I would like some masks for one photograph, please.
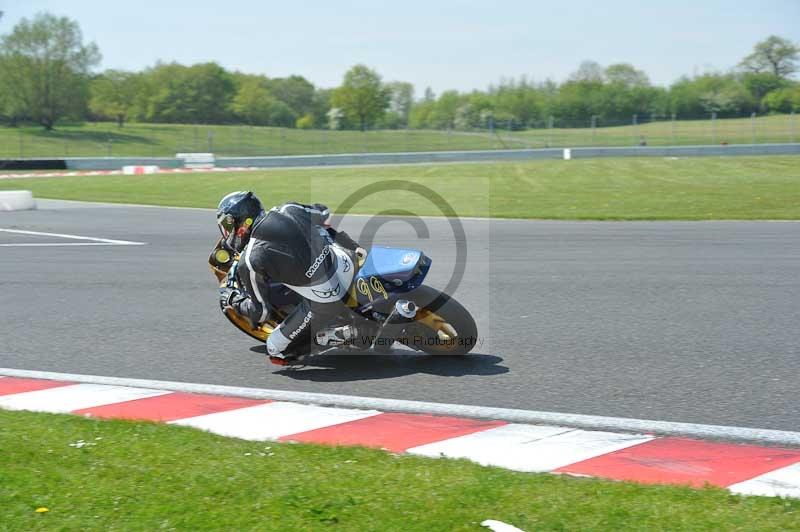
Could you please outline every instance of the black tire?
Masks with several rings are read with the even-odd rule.
[[[465,355],[473,349],[478,339],[477,326],[471,314],[456,300],[448,295],[430,287],[423,286],[408,294],[405,298],[414,301],[419,308],[415,322],[406,328],[408,345],[429,354],[440,355]],[[451,326],[456,332],[456,337],[449,340],[441,340],[436,331],[429,326],[431,320],[438,321],[439,318]],[[431,313],[436,317],[431,319]]]

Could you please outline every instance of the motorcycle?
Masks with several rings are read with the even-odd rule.
[[[392,346],[398,343],[420,352],[435,355],[467,355],[477,342],[477,327],[472,316],[461,304],[449,295],[423,284],[431,265],[432,260],[419,250],[373,246],[366,256],[354,257],[353,265],[356,269],[351,286],[342,299],[343,308],[331,321],[324,331],[318,331],[307,355],[319,354],[333,350],[390,352]],[[236,328],[253,338],[264,342],[281,321],[302,301],[301,296],[282,284],[271,282],[268,287],[269,320],[257,327],[253,327],[248,319],[220,303],[223,314]],[[219,238],[209,258],[211,269],[221,287],[239,288],[235,273],[239,256],[229,251]],[[333,332],[344,326],[353,326],[358,333],[356,338],[341,338]]]

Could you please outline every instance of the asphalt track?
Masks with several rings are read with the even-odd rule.
[[[284,370],[264,363],[262,347],[227,324],[217,309],[215,284],[205,261],[217,231],[209,211],[42,202],[39,211],[0,213],[0,228],[140,242],[147,245],[0,246],[0,367],[179,381],[686,422],[800,430],[800,342],[800,224],[772,222],[546,222],[463,220],[468,261],[455,296],[475,314],[482,340],[472,356],[461,359],[415,355],[402,350],[387,356],[320,356],[304,369]],[[424,219],[430,237],[418,239],[408,221],[394,220],[378,228],[375,243],[422,248],[434,259],[429,283],[443,289],[453,271],[456,249],[448,220]],[[0,232],[0,244],[90,243],[61,237]],[[343,228],[357,237],[370,218],[350,217]]]

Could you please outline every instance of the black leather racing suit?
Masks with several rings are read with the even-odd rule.
[[[241,254],[236,275],[244,292],[230,303],[239,314],[248,317],[254,325],[265,321],[269,314],[266,288],[270,281],[282,283],[303,297],[302,301],[269,336],[266,345],[270,356],[306,353],[316,331],[324,327],[330,318],[342,309],[341,302],[346,295],[354,275],[353,252],[358,246],[347,234],[324,227],[331,213],[323,204],[307,205],[290,202],[267,211],[253,226],[247,246]],[[330,245],[334,242],[340,246]]]

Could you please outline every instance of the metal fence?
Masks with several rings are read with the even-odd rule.
[[[555,147],[599,147],[713,145],[797,143],[800,138],[800,119],[793,114],[732,118],[718,118],[714,113],[706,119],[682,120],[675,116],[632,116],[630,120],[610,122],[595,116],[588,120],[571,120],[553,116],[530,124],[524,129],[512,121],[488,119],[484,127],[467,129],[403,129],[358,131],[322,130],[224,125],[127,124],[121,128],[109,123],[94,123],[60,126],[50,132],[38,127],[0,127],[0,158],[85,157],[169,157],[181,152],[212,152],[220,156],[264,156],[281,155],[385,153],[466,150],[529,149]]]

